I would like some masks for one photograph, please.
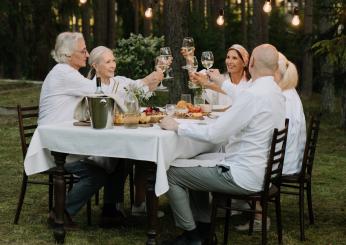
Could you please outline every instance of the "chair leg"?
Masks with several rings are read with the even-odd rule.
[[[266,200],[264,201],[262,201],[262,245],[266,245],[267,243],[267,217],[268,201]]]
[[[275,203],[276,217],[277,227],[278,243],[281,244],[282,244],[282,227],[281,210],[281,204],[280,195],[276,198],[275,199]]]
[[[216,219],[217,207],[217,203],[213,195],[212,204],[211,217],[210,221],[211,221],[209,234],[208,237],[207,245],[213,245],[213,238],[215,233]]]
[[[53,198],[54,198],[53,194],[54,188],[53,190],[54,186],[54,183],[53,174],[49,174],[49,180],[48,191],[49,195],[48,198],[49,204],[48,202],[49,211],[51,211],[53,207]]]
[[[28,177],[24,171],[23,170],[23,175],[21,189],[18,202],[16,211],[14,220],[14,224],[18,224],[18,222],[22,207],[24,200],[25,195],[27,186]]]
[[[130,198],[130,203],[131,209],[134,204],[134,174],[133,169],[134,165],[131,163],[129,163],[129,182]]]
[[[253,232],[254,222],[256,211],[256,201],[252,201],[251,204],[250,208],[252,209],[252,210],[249,223],[249,229],[248,234],[251,235],[252,235]]]
[[[91,200],[90,198],[87,202],[87,223],[90,227],[91,223]]]
[[[228,198],[226,202],[226,206],[230,209],[226,209],[225,223],[224,226],[224,239],[223,244],[226,245],[227,245],[228,241],[229,231],[229,227],[231,210],[231,206],[232,200]]]
[[[314,217],[312,203],[312,196],[311,185],[311,181],[310,179],[307,183],[307,200],[308,204],[309,218],[311,226],[313,223],[314,225]]]
[[[304,231],[304,184],[302,183],[300,183],[299,192],[299,207],[300,225],[300,240],[303,241],[305,240]]]

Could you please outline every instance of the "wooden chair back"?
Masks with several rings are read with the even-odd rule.
[[[305,147],[303,158],[302,167],[299,178],[304,179],[307,173],[311,177],[314,160],[315,153],[318,137],[320,125],[320,114],[316,114],[311,116],[309,122]]]
[[[288,127],[289,121],[287,118],[285,121],[285,126],[283,130],[274,129],[274,133],[273,133],[271,146],[268,159],[268,162],[265,174],[263,188],[263,194],[267,196],[267,199],[269,194],[269,190],[272,184],[279,188],[281,179],[284,160],[286,145],[287,141]]]
[[[37,123],[39,108],[38,106],[22,107],[21,105],[17,105],[18,121],[19,130],[23,157],[24,159],[32,137],[36,128],[37,128]]]

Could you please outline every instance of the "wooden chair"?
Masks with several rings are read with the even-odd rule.
[[[268,202],[275,202],[278,239],[280,245],[282,241],[281,206],[280,201],[280,184],[284,159],[288,128],[288,119],[286,119],[285,128],[282,130],[275,129],[272,137],[272,141],[265,173],[262,191],[248,195],[238,195],[226,193],[220,193],[214,192],[212,193],[213,199],[212,204],[211,223],[211,227],[208,242],[210,244],[215,244],[215,239],[214,234],[216,222],[216,216],[218,208],[226,209],[226,215],[224,229],[224,239],[223,244],[227,245],[228,238],[230,214],[231,210],[243,211],[252,213],[251,214],[249,234],[252,234],[254,222],[255,213],[262,213],[262,244],[267,244],[267,224]],[[244,209],[232,208],[231,203],[232,203],[232,199],[248,201],[250,205],[250,209]],[[256,210],[256,202],[260,202],[262,207],[262,211]]]
[[[39,108],[38,106],[24,107],[17,105],[18,121],[21,144],[23,159],[25,158],[31,139],[37,126],[38,112]],[[19,219],[25,196],[28,184],[48,185],[48,203],[49,211],[51,211],[53,206],[53,186],[54,188],[53,179],[53,170],[49,170],[42,173],[42,175],[48,176],[48,180],[31,180],[30,181],[23,168],[21,189],[14,219],[14,224],[18,224]],[[73,183],[75,183],[79,180],[70,174],[66,173],[65,179],[69,190],[72,188]],[[87,208],[87,212],[88,224],[91,224],[91,212],[90,208]],[[90,207],[90,201],[89,199],[87,206]]]
[[[312,171],[313,165],[316,146],[318,137],[320,122],[320,115],[314,115],[310,117],[308,128],[307,137],[302,164],[301,172],[291,175],[282,175],[282,182],[281,186],[285,188],[280,193],[294,195],[299,195],[299,209],[300,231],[300,240],[303,241],[305,240],[304,227],[304,191],[306,190],[308,205],[309,216],[310,224],[314,224],[314,218],[312,204],[312,197],[311,193],[312,181],[311,183],[312,175]]]

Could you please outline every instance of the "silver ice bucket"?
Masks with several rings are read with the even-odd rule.
[[[114,100],[110,97],[102,95],[103,96],[93,96],[87,97],[89,110],[91,121],[92,127],[96,129],[101,129],[105,128],[110,129],[108,128],[113,128],[114,103]]]

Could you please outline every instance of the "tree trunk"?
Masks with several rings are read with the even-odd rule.
[[[320,70],[322,83],[323,85],[321,97],[322,97],[321,102],[322,100],[321,108],[322,112],[329,113],[334,112],[335,108],[335,89],[334,70],[333,65],[328,63],[326,57],[320,57]],[[321,16],[319,19],[318,27],[321,34],[328,33],[333,24],[332,24],[330,19],[328,13],[325,9],[320,9]],[[326,6],[330,6],[328,5],[331,4],[331,0],[323,0],[319,1]],[[328,12],[332,10],[327,10]]]
[[[252,25],[254,36],[254,46],[264,43],[268,41],[268,22],[267,17],[262,8],[263,8],[264,0],[257,0],[253,2],[253,20]]]
[[[43,1],[37,0],[32,0],[34,9],[33,20],[35,28],[35,48],[37,56],[33,63],[34,71],[34,79],[43,80],[48,70],[49,58],[50,51],[52,46],[51,47],[52,41],[52,35],[51,31],[52,27],[51,19],[52,21],[51,13],[51,9],[52,1],[50,0]]]
[[[82,31],[86,44],[88,50],[90,50],[92,46],[91,39],[90,17],[90,6],[89,1],[82,5],[81,9],[82,23]]]
[[[304,17],[304,33],[306,41],[303,43],[305,43],[303,59],[302,76],[302,94],[307,97],[310,97],[312,93],[313,75],[313,60],[311,48],[312,44],[313,32],[313,5],[312,7],[313,1],[311,0],[306,0],[305,2]]]
[[[344,85],[341,92],[341,99],[340,97],[341,103],[341,114],[340,127],[344,130],[346,130],[346,87],[345,82],[346,84],[346,80],[345,77],[343,83]]]
[[[140,10],[139,5],[139,0],[133,0],[134,4],[133,2],[134,12],[135,10],[134,19],[134,26],[135,34],[138,34],[139,32],[139,21],[140,17],[139,8]]]
[[[94,21],[95,19],[94,26],[94,44],[95,46],[104,45],[107,43],[107,12],[108,0],[96,0],[98,1],[93,1],[94,5]]]
[[[325,113],[329,114],[335,111],[335,94],[334,81],[333,66],[330,64],[325,60],[322,61],[321,70],[321,79],[323,83],[323,86],[321,96],[321,110],[324,114]]]
[[[243,43],[242,41],[243,46],[247,48],[248,46],[247,28],[247,24],[246,7],[246,0],[241,0],[241,20],[242,38]]]
[[[181,44],[184,37],[186,37],[188,33],[189,4],[189,2],[185,0],[166,0],[164,3],[164,7],[165,39],[166,45],[170,47],[174,58],[172,66],[174,74],[174,80],[169,82],[168,84],[170,91],[170,102],[174,103],[179,100],[180,96],[183,91],[186,92],[188,91],[187,85],[187,81],[185,71],[180,68],[186,63],[180,53]]]
[[[116,35],[115,20],[115,5],[116,1],[114,0],[108,0],[108,4],[107,25],[107,47],[111,49],[115,48]]]

